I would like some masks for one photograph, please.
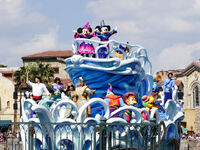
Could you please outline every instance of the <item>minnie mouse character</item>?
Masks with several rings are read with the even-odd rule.
[[[100,38],[101,41],[108,41],[111,36],[116,33],[117,33],[117,29],[114,29],[111,31],[110,32],[111,28],[109,25],[105,25],[104,20],[102,20],[100,24],[100,26],[96,26],[95,30],[96,29],[98,29],[99,32],[96,33],[97,37]]]
[[[89,22],[87,22],[83,28],[78,28],[76,33],[74,35],[74,39],[79,38],[84,38],[89,39],[96,36],[96,31],[92,33],[92,29],[89,24]],[[93,45],[89,42],[82,42],[79,47],[78,52],[78,54],[81,54],[83,56],[85,53],[87,57],[88,56],[90,55],[88,54],[92,54],[92,56],[95,52],[95,49]]]

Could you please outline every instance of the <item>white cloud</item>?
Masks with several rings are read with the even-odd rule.
[[[178,44],[168,48],[165,48],[160,54],[157,58],[157,66],[156,66],[158,70],[165,69],[163,70],[172,69],[182,69],[189,65],[190,64],[195,60],[198,60],[200,57],[200,42],[196,42],[198,43],[188,44]]]
[[[193,30],[193,26],[191,22],[178,18],[167,18],[163,20],[166,28],[167,28],[172,31],[177,32],[187,32]]]
[[[34,35],[34,37],[28,41],[26,41],[22,44],[12,48],[16,49],[15,50],[14,52],[12,51],[11,53],[15,53],[23,55],[27,53],[28,52],[29,54],[38,52],[42,50],[48,50],[56,48],[58,43],[57,35],[58,33],[58,27],[54,29],[51,29],[47,32],[49,33],[38,34]],[[26,49],[26,53],[25,51]]]
[[[129,41],[133,44],[137,43],[145,47],[148,51],[149,56],[153,66],[154,70],[165,68],[170,69],[175,68],[177,63],[177,68],[182,67],[189,64],[199,58],[192,55],[197,53],[197,49],[194,45],[198,45],[200,32],[199,28],[200,24],[200,0],[175,0],[177,1],[172,0],[164,1],[156,0],[152,1],[140,0],[98,0],[96,1],[90,1],[87,6],[88,14],[93,14],[95,19],[94,21],[104,19],[107,23],[107,19],[111,25],[118,25],[118,33],[115,39],[122,41]],[[158,58],[158,54],[160,54],[160,58]]]
[[[17,66],[21,65],[20,61],[22,56],[39,52],[46,50],[63,49],[62,47],[66,47],[67,45],[60,42],[58,37],[59,29],[59,25],[53,21],[49,19],[42,14],[36,11],[27,4],[25,0],[0,0],[0,16],[1,20],[0,25],[0,38],[1,48],[0,52],[1,58],[0,63],[11,66]]]

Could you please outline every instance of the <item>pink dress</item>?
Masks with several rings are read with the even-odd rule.
[[[92,43],[84,41],[84,42],[81,43],[78,49],[78,54],[95,54],[95,49]],[[75,39],[78,38],[82,38],[89,39],[96,36],[96,32],[94,32],[94,33],[87,36],[83,35],[79,33],[75,33],[74,37]]]

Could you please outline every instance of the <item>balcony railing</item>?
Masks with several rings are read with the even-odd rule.
[[[95,50],[95,54],[93,55],[87,55],[87,57],[97,58],[101,58],[100,55],[101,57],[100,50],[104,55],[104,59],[109,58],[119,58],[122,60],[127,60],[133,58],[134,58],[138,59],[141,63],[143,68],[148,67],[149,73],[150,74],[152,74],[152,66],[148,58],[147,52],[145,48],[139,45],[131,45],[126,43],[120,42],[113,40],[108,41],[104,42],[89,39],[77,38],[79,39],[75,39],[73,45],[72,43],[72,47],[74,54],[78,54],[78,51],[80,46],[83,42],[92,44]],[[86,57],[86,54],[83,54],[84,57]],[[103,49],[103,53],[102,51]],[[118,54],[120,55],[117,55]]]
[[[71,149],[76,150],[94,150],[101,149],[99,150],[122,149],[142,149],[144,150],[149,149],[154,150],[160,148],[160,125],[155,123],[156,122],[138,124],[134,123],[106,123],[106,120],[102,119],[101,123],[98,125],[92,123],[36,123],[30,122],[26,123],[22,122],[10,123],[9,127],[8,129],[0,128],[0,149],[25,150],[42,150],[46,149],[55,150]],[[3,123],[0,124],[3,125]]]
[[[142,150],[152,149],[150,150],[160,149],[160,136],[161,131],[160,124],[156,124],[153,120],[149,123],[143,123],[139,124],[133,123],[106,123],[106,119],[102,119],[99,125],[92,123],[48,123],[38,123],[30,122],[26,123],[22,122],[10,123],[10,127],[6,130],[4,128],[0,128],[0,149],[25,150],[44,150],[48,149],[53,150],[61,150],[65,149],[80,150],[99,150],[122,149],[144,149]]]

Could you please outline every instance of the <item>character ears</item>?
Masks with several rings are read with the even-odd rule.
[[[77,31],[78,33],[82,33],[82,28],[78,28]]]
[[[92,32],[92,28],[89,28],[89,32]]]
[[[94,28],[99,30],[97,31],[100,31],[100,26],[97,26]]]
[[[108,25],[107,27],[110,32],[111,28],[111,27]]]

